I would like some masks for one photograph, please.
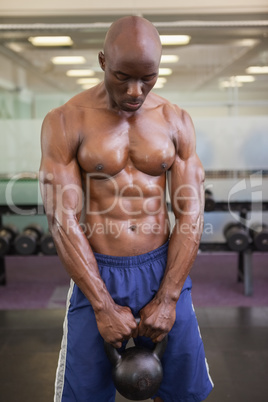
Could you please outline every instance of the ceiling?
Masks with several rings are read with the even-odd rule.
[[[172,68],[173,72],[167,79],[163,89],[168,92],[199,93],[206,91],[219,91],[221,84],[234,76],[246,74],[246,68],[253,65],[263,66],[268,64],[268,13],[256,14],[219,14],[197,15],[165,14],[161,15],[152,13],[142,15],[156,25],[160,34],[187,34],[191,36],[190,44],[183,46],[165,46],[162,54],[171,54],[179,56],[178,62],[160,66]],[[105,34],[111,22],[120,17],[119,15],[109,15],[50,17],[10,17],[0,18],[0,55],[12,62],[14,66],[20,66],[27,72],[26,83],[28,90],[38,93],[67,92],[77,92],[81,91],[81,85],[77,84],[77,78],[67,76],[66,71],[71,68],[89,68],[95,70],[95,77],[102,79],[103,75],[98,65],[98,51],[102,49]],[[27,39],[31,36],[41,36],[59,35],[69,35],[74,43],[71,47],[49,48],[39,48],[32,45]],[[255,75],[255,82],[244,83],[239,89],[239,93],[245,93],[249,97],[257,93],[259,97],[267,99],[268,89],[268,74],[263,74]],[[54,65],[51,61],[52,57],[62,55],[77,55],[85,57],[87,63],[80,66],[66,66]],[[20,51],[16,50],[13,44],[19,46]]]

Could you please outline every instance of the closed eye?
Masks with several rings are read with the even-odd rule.
[[[147,82],[148,82],[156,78],[157,74],[149,74],[151,75],[147,75],[142,78],[142,81]]]
[[[115,72],[115,77],[120,81],[126,81],[131,78],[129,75],[119,71],[117,72]],[[155,73],[147,75],[146,75],[141,78],[142,81],[145,82],[149,82],[157,77],[157,74]]]
[[[116,74],[115,72],[115,77],[120,81],[125,81],[129,79],[130,77],[130,76],[121,72],[117,72]]]

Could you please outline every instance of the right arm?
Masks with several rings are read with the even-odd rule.
[[[41,140],[42,156],[39,176],[41,192],[50,230],[59,256],[65,268],[70,276],[90,302],[94,311],[99,331],[104,340],[120,348],[122,339],[127,339],[134,335],[137,330],[137,325],[130,309],[116,304],[111,297],[100,275],[96,260],[89,243],[79,224],[83,201],[83,194],[80,168],[77,162],[76,156],[79,145],[78,133],[71,133],[66,129],[64,114],[60,109],[55,109],[48,114],[44,120],[42,127]]]

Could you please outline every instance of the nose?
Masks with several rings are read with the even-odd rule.
[[[127,93],[130,96],[134,98],[138,98],[141,94],[142,96],[142,83],[138,81],[131,81],[128,86]]]

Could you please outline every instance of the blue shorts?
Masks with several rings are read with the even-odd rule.
[[[115,390],[111,376],[111,365],[104,350],[103,339],[99,334],[93,309],[89,302],[72,280],[67,300],[67,311],[64,323],[64,331],[56,378],[54,402],[115,402]],[[168,336],[168,344],[162,360],[164,374],[162,383],[157,394],[166,402],[196,402],[204,400],[213,388],[213,384],[209,375],[202,341],[191,297],[191,280],[189,276],[186,280],[177,304],[176,313],[176,321]],[[148,253],[137,256],[125,257],[118,257],[95,254],[101,276],[112,297],[117,304],[130,307],[134,316],[138,316],[139,311],[153,298],[158,289],[166,267],[168,242],[159,248]],[[153,348],[153,344],[150,339],[142,337],[136,341]]]

